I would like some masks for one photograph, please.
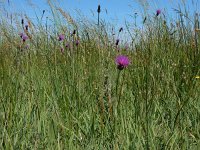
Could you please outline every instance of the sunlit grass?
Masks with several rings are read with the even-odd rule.
[[[114,37],[110,25],[98,19],[98,24],[83,20],[73,20],[70,15],[60,9],[56,10],[51,5],[57,26],[53,28],[47,28],[48,24],[34,24],[28,17],[24,21],[29,23],[28,29],[21,27],[26,25],[18,20],[18,24],[12,26],[4,17],[0,27],[1,36],[0,45],[0,128],[0,149],[193,149],[198,149],[200,145],[200,104],[199,99],[200,95],[199,80],[200,53],[199,48],[199,32],[184,18],[186,23],[167,22],[161,11],[151,18],[147,18],[142,25],[145,30],[137,32],[132,42],[128,41],[123,42],[123,37],[118,35],[130,29],[117,30]],[[117,55],[127,56],[128,61],[122,60],[115,62]],[[58,21],[63,17],[68,21],[65,25]],[[27,38],[20,37],[19,33],[25,34]],[[56,15],[61,17],[56,19]],[[200,18],[196,18],[197,23]]]

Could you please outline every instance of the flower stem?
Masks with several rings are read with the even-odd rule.
[[[116,81],[116,96],[118,93],[118,87],[119,81],[121,70],[118,70],[118,73]]]

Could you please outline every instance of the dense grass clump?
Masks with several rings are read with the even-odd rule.
[[[19,19],[14,20],[17,24],[10,24],[6,18],[2,17],[0,29],[0,111],[0,149],[182,149],[198,149],[200,145],[200,80],[196,77],[200,75],[199,23],[199,15],[193,20],[188,18],[180,11],[176,12],[180,16],[178,22],[170,22],[166,19],[161,10],[156,10],[156,15],[147,17],[142,24],[143,30],[132,33],[128,25],[126,29],[122,28],[114,35],[110,29],[110,25],[98,19],[98,23],[86,20],[75,20],[68,14],[61,9],[56,9],[50,4],[56,26],[52,27],[46,23],[34,23],[26,15],[25,20],[19,21]],[[131,39],[125,43],[122,34],[123,30],[129,31]],[[65,23],[60,21],[63,16]],[[29,23],[26,27],[24,22]]]

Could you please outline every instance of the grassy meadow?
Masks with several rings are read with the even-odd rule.
[[[98,149],[129,150],[140,150],[144,149],[151,150],[166,150],[170,149],[182,150],[187,149],[196,150],[200,149],[200,45],[199,14],[185,11],[180,9],[174,11],[178,18],[170,20],[164,11],[142,16],[144,20],[137,26],[128,23],[120,29],[101,18],[101,9],[95,13],[100,15],[92,20],[80,15],[76,18],[72,18],[70,14],[61,9],[56,7],[49,2],[52,18],[45,18],[45,10],[41,16],[37,16],[37,22],[33,22],[28,16],[20,17],[15,14],[10,19],[2,13],[0,20],[0,118],[0,149],[23,149],[82,150]],[[130,62],[128,66],[120,70],[115,62],[118,55],[127,56]],[[45,21],[41,21],[42,16]]]

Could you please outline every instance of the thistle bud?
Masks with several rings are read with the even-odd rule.
[[[98,7],[97,12],[100,13],[101,11],[100,5],[98,5]]]
[[[161,10],[159,8],[156,12],[156,16],[160,15],[161,14]]]
[[[73,35],[75,35],[76,34],[76,30],[73,30]]]
[[[122,32],[123,30],[122,26],[119,30],[119,32]]]
[[[117,39],[115,45],[116,43],[116,47],[119,43],[119,39]]]
[[[25,25],[25,28],[28,32],[28,25]]]

